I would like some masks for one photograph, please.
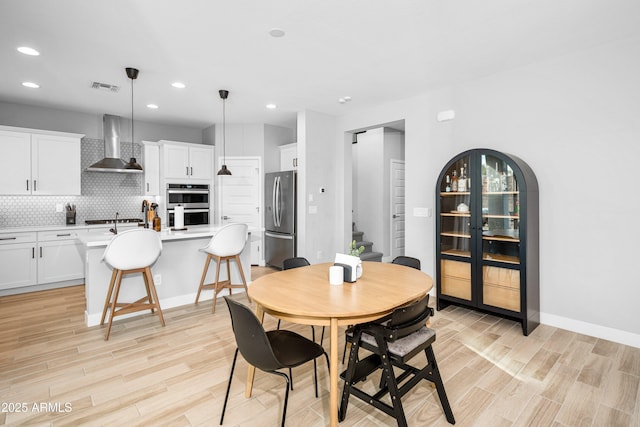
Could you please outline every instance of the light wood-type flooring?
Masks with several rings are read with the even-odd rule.
[[[235,344],[224,300],[220,299],[215,316],[211,314],[211,300],[164,311],[166,327],[161,327],[156,315],[115,321],[109,342],[103,339],[104,327],[84,327],[84,287],[73,287],[0,298],[0,425],[59,426],[75,425],[152,426],[214,426],[218,424]],[[461,308],[450,307],[434,315],[431,325],[437,332],[435,351],[458,426],[640,426],[640,349],[625,346],[543,325],[526,338],[517,323]],[[278,426],[284,394],[282,378],[257,371],[253,395],[249,400],[243,396],[247,364],[239,358],[224,426]],[[328,375],[325,361],[319,359],[320,399],[313,398],[312,363],[294,369],[294,390],[290,395],[287,426],[328,426]],[[447,426],[434,389],[426,382],[405,395],[404,406],[410,426]],[[387,426],[396,424],[387,416],[352,397],[344,426]],[[310,327],[283,322],[283,326],[310,337]],[[269,271],[261,268],[252,270],[254,278]],[[276,327],[274,318],[265,319],[266,328]],[[236,297],[246,303],[245,294]]]

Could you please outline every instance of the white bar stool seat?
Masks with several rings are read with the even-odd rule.
[[[153,314],[156,308],[163,327],[165,323],[150,268],[160,256],[162,248],[162,244],[159,233],[153,230],[141,228],[124,231],[115,235],[106,247],[103,257],[104,261],[113,268],[110,284],[107,294],[100,324],[103,325],[109,308],[111,313],[109,319],[105,336],[105,340],[109,339],[113,318],[119,315],[150,309]],[[118,300],[123,274],[142,273],[146,290],[146,296],[130,303],[122,303]]]
[[[243,250],[247,240],[248,234],[248,225],[239,223],[233,223],[221,227],[217,233],[212,237],[207,246],[199,250],[207,253],[207,257],[195,302],[197,305],[202,289],[213,289],[214,291],[212,310],[215,314],[217,297],[220,291],[224,289],[229,289],[229,294],[232,295],[232,289],[239,288],[243,288],[247,294],[247,299],[251,302],[248,294],[248,290],[246,281],[239,255]],[[229,260],[235,260],[243,283],[241,284],[232,284]],[[215,282],[204,284],[210,263],[213,258],[216,262]],[[219,281],[220,266],[223,261],[226,261],[227,273],[227,280],[223,281]]]

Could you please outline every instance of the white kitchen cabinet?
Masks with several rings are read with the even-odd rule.
[[[0,194],[11,195],[81,195],[81,177],[80,140],[83,135],[41,131],[0,126],[0,150],[4,154],[0,159]]]
[[[41,284],[80,279],[84,277],[84,264],[82,244],[77,239],[78,235],[77,231],[63,231],[38,232],[37,269],[37,283]]]
[[[143,166],[145,179],[144,186],[144,192],[145,196],[160,196],[160,146],[157,144],[143,141],[144,153],[144,162]]]
[[[37,237],[35,232],[25,232],[23,233],[4,233],[0,234],[0,272],[0,290],[29,286],[37,284],[37,266],[36,255]]]
[[[209,181],[213,178],[213,159],[214,161],[213,147],[199,144],[182,143],[170,141],[160,141],[162,144],[162,164],[163,168],[162,173],[165,180],[192,181],[192,180]]]
[[[297,143],[283,145],[278,147],[280,152],[280,171],[297,170],[298,163],[297,152]]]

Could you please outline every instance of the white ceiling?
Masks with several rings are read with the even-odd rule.
[[[227,123],[265,123],[293,126],[297,111],[308,109],[335,115],[365,106],[385,103],[426,91],[601,44],[640,35],[640,0],[227,0],[5,0],[0,3],[0,101],[20,103],[95,114],[107,113],[129,117],[131,113],[131,84],[124,71],[127,65],[141,70],[134,87],[135,120],[204,128],[221,121],[220,89],[230,90],[227,106]],[[92,81],[122,86],[118,94],[90,89]],[[42,55],[31,58],[15,51],[24,45],[36,48]],[[267,33],[274,27],[287,31],[283,38],[273,38]],[[37,82],[42,88],[34,90],[20,86],[26,80]],[[183,81],[188,88],[180,90],[169,86],[174,81]],[[340,105],[338,98],[351,95],[352,101]],[[278,104],[277,110],[266,110],[267,102]],[[156,111],[144,107],[150,102],[160,106]]]

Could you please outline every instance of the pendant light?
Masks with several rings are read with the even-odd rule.
[[[229,171],[226,165],[226,108],[225,110],[226,104],[226,100],[230,91],[224,90],[219,90],[219,94],[223,102],[223,124],[222,122],[223,128],[222,136],[223,142],[223,163],[221,169],[217,173],[217,175],[232,175],[231,171]]]
[[[131,140],[132,148],[131,157],[128,163],[123,168],[143,171],[141,170],[143,169],[141,165],[137,163],[135,156],[134,133],[134,109],[133,86],[133,81],[138,77],[139,70],[135,68],[127,67],[126,69],[126,73],[128,77],[131,81]]]

